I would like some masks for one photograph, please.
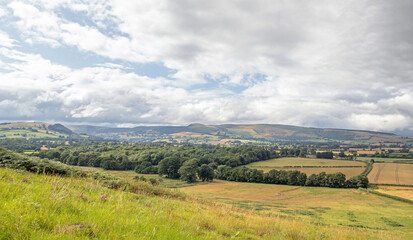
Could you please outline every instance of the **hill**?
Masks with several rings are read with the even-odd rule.
[[[73,135],[78,135],[71,131],[71,130],[60,124],[53,124],[38,122],[15,122],[11,123],[0,123],[0,139],[9,138],[15,138],[38,139],[43,139],[50,138],[48,139],[66,138]]]
[[[247,239],[365,239],[369,238],[390,239],[406,239],[411,237],[410,232],[373,229],[363,229],[315,224],[291,218],[284,218],[274,214],[261,214],[251,210],[243,210],[238,208],[206,201],[200,201],[188,195],[155,186],[142,182],[109,177],[95,173],[88,173],[57,163],[24,156],[0,149],[0,204],[5,211],[0,211],[0,239],[86,239],[90,238],[101,239],[228,239],[232,238]],[[35,173],[47,171],[49,175]],[[10,168],[26,169],[16,171]]]
[[[124,140],[140,142],[155,142],[160,141],[174,143],[200,143],[219,144],[223,145],[244,143],[255,144],[266,144],[272,142],[286,142],[290,141],[303,142],[320,143],[333,142],[347,144],[395,143],[413,143],[413,137],[407,137],[401,136],[391,133],[357,130],[312,128],[286,125],[272,124],[233,124],[215,125],[191,124],[187,126],[143,126],[132,128],[115,128],[88,126],[80,126],[72,125],[67,127],[76,133],[84,133],[109,139]]]

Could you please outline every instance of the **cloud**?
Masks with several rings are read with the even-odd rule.
[[[413,47],[411,40],[413,36],[412,20],[413,2],[406,0],[394,2],[384,1],[299,1],[191,1],[187,0],[135,1],[110,0],[106,1],[58,1],[33,0],[29,1],[10,1],[6,10],[14,15],[10,25],[16,28],[21,37],[34,48],[40,43],[56,48],[75,47],[79,54],[90,53],[104,57],[104,61],[93,63],[87,68],[73,69],[57,64],[53,60],[15,48],[19,41],[10,38],[7,31],[0,32],[0,41],[5,48],[0,49],[4,59],[0,64],[5,71],[0,76],[14,81],[1,83],[1,89],[11,96],[1,107],[13,106],[17,109],[12,112],[16,118],[55,118],[66,121],[106,122],[117,124],[141,124],[145,123],[184,124],[194,122],[217,123],[237,122],[242,123],[279,123],[321,127],[360,128],[389,131],[409,128],[413,123]],[[129,62],[128,67],[136,64],[159,63],[174,71],[169,78],[143,77],[118,63]]]
[[[0,46],[9,47],[13,47],[15,42],[15,40],[11,39],[7,33],[0,31]]]

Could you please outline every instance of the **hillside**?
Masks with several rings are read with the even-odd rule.
[[[311,128],[276,124],[256,124],[246,125],[234,124],[214,125],[193,124],[186,126],[147,126],[131,128],[113,128],[89,126],[80,126],[72,125],[67,127],[77,133],[84,133],[109,139],[126,140],[140,142],[152,142],[161,141],[175,143],[201,143],[220,144],[225,145],[231,143],[239,143],[262,144],[273,142],[291,141],[321,143],[326,142],[334,142],[350,144],[364,144],[385,142],[390,143],[413,143],[413,137],[405,137],[390,133],[356,130],[334,129]]]
[[[261,214],[257,212],[195,199],[189,195],[185,196],[177,191],[164,190],[143,182],[123,182],[127,180],[105,180],[102,176],[98,177],[94,174],[86,174],[79,170],[77,175],[69,174],[74,169],[62,164],[38,160],[0,149],[0,205],[4,210],[0,211],[0,239],[169,239],[228,239],[232,238],[247,239],[365,239],[369,238],[390,239],[406,239],[412,236],[409,232],[372,229],[362,229],[339,226],[320,225],[272,214]],[[65,169],[66,173],[56,171],[54,175],[43,175],[9,168],[31,166],[26,170],[45,169]]]
[[[73,135],[77,135],[69,129],[64,126],[60,124],[53,124],[38,122],[15,122],[11,123],[0,123],[0,139],[9,138],[15,138],[38,139],[45,139],[50,138],[48,139],[66,138]]]

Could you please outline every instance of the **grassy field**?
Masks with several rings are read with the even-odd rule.
[[[413,185],[413,164],[388,163],[376,163],[373,165],[373,169],[368,176],[370,183],[379,184],[385,184],[408,185]]]
[[[403,198],[408,199],[413,201],[413,187],[409,187],[393,186],[385,186],[381,185],[374,191],[376,191],[387,194],[392,195]]]
[[[272,169],[283,170],[297,170],[306,173],[308,176],[312,174],[317,174],[321,172],[326,172],[327,174],[341,172],[345,174],[347,178],[359,175],[364,171],[366,165],[364,162],[354,161],[322,159],[298,158],[287,157],[285,158],[278,158],[265,161],[262,161],[249,164],[247,167],[254,168],[267,172]]]
[[[352,167],[350,166],[364,167],[367,165],[362,162],[343,160],[321,159],[301,158],[297,158],[287,157],[285,158],[278,158],[265,161],[255,162],[246,166],[259,169],[262,168],[278,168],[299,167],[335,167],[333,166],[342,167]]]
[[[262,212],[299,220],[303,220],[317,224],[356,227],[367,229],[385,229],[394,232],[406,232],[413,238],[413,230],[413,205],[352,189],[339,189],[300,187],[282,185],[278,185],[217,181],[212,183],[202,184],[190,187],[182,188],[182,191],[192,194],[202,199],[207,199],[234,205],[241,208],[254,209]]]
[[[368,157],[357,157],[357,160],[363,160],[361,161],[374,159],[375,162],[388,162],[390,163],[396,161],[400,163],[413,163],[413,159],[409,159],[395,158],[384,158]]]
[[[352,167],[332,168],[328,167],[330,168],[283,168],[283,170],[288,170],[286,171],[293,170],[297,170],[301,172],[306,173],[308,177],[312,174],[318,174],[322,172],[324,172],[328,174],[340,172],[346,175],[347,179],[348,178],[359,175],[364,171],[365,167]],[[267,172],[274,168],[262,168],[263,172]]]
[[[341,226],[327,226],[313,224],[276,214],[270,214],[197,200],[190,197],[183,199],[178,199],[165,196],[152,196],[127,192],[120,190],[113,190],[103,187],[101,183],[92,179],[39,175],[31,173],[0,168],[0,204],[2,211],[0,211],[0,239],[233,239],[353,239],[407,239],[412,237],[412,233],[404,229],[412,228],[402,215],[397,221],[398,227],[387,226],[383,228],[392,230],[363,229]],[[396,221],[392,218],[385,218],[379,222],[396,225]],[[411,213],[408,205],[399,205],[400,212],[403,208],[405,214]],[[355,210],[352,214],[344,213],[358,221],[359,213]],[[327,207],[313,209],[318,213],[327,209]],[[395,211],[394,216],[399,217],[399,211]],[[393,205],[396,203],[390,202],[386,205]],[[386,212],[377,213],[384,216]],[[234,193],[239,192],[233,188]]]
[[[149,180],[150,179],[152,178],[157,180],[161,186],[169,188],[177,188],[190,186],[194,186],[196,184],[191,183],[187,183],[177,179],[171,179],[159,176],[158,174],[137,174],[136,172],[132,171],[127,171],[105,170],[101,169],[103,168],[87,167],[78,167],[85,170],[87,170],[100,171],[104,173],[113,175],[117,177],[125,178],[130,180],[134,179],[134,177],[138,176],[142,176]]]

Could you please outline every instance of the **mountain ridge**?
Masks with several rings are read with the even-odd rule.
[[[241,140],[259,141],[266,142],[289,141],[331,142],[349,143],[352,144],[393,142],[398,143],[413,143],[413,137],[402,136],[392,133],[367,130],[327,128],[304,127],[300,126],[277,124],[227,124],[211,125],[199,123],[194,123],[184,126],[141,126],[130,128],[99,127],[90,125],[69,125],[66,126],[74,132],[97,136],[109,139],[123,140],[141,142],[150,142],[163,141],[175,143],[182,143],[182,141],[188,143],[210,143],[215,144],[221,140],[225,139],[234,141]]]

